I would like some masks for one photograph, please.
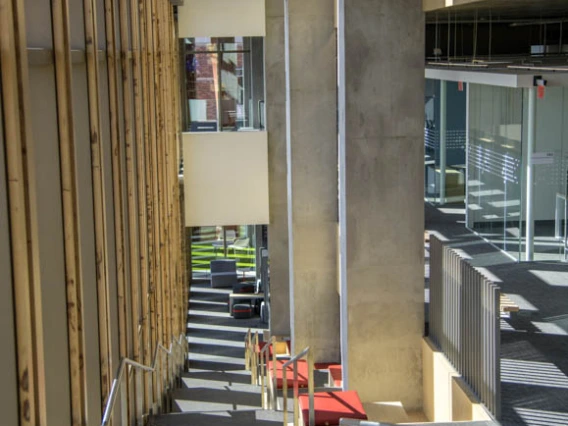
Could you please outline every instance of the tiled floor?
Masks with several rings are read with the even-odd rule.
[[[463,205],[448,206],[441,210],[426,204],[426,229],[435,232],[451,240],[454,246],[458,247],[472,257],[472,265],[486,268],[500,283],[501,288],[522,310],[502,322],[502,425],[507,426],[551,426],[568,425],[568,264],[556,262],[542,262],[516,263],[496,249],[465,229],[464,222]]]

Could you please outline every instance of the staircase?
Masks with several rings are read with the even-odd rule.
[[[261,409],[260,386],[251,385],[250,372],[244,369],[244,338],[249,328],[255,331],[261,331],[262,325],[258,316],[250,319],[233,319],[228,312],[228,300],[231,289],[211,288],[207,282],[193,284],[190,290],[190,309],[188,317],[189,363],[190,370],[182,376],[182,387],[173,392],[173,412],[150,417],[148,426],[198,426],[235,425],[282,426],[284,413]]]

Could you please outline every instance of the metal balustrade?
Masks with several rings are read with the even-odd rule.
[[[188,349],[187,341],[184,335],[180,335],[179,339],[173,339],[168,350],[161,343],[156,347],[152,365],[147,366],[127,358],[122,359],[116,377],[113,382],[110,394],[104,409],[101,426],[106,426],[110,424],[118,396],[120,395],[121,409],[121,419],[119,425],[124,426],[129,425],[128,413],[129,399],[131,387],[127,387],[125,382],[129,380],[133,372],[135,383],[135,399],[136,405],[135,424],[143,424],[143,416],[150,413],[143,413],[144,399],[144,386],[142,385],[145,374],[151,374],[153,391],[152,388],[146,398],[153,413],[163,411],[164,405],[170,405],[169,392],[174,388],[175,382],[181,375],[184,369]]]
[[[479,398],[496,418],[500,418],[501,400],[500,369],[500,287],[466,261],[464,256],[432,235],[430,239],[430,306],[429,337],[442,351]]]
[[[306,347],[305,349],[282,365],[283,387],[283,425],[288,426],[288,418],[287,403],[288,397],[287,370],[291,365],[293,369],[293,391],[294,407],[293,422],[294,426],[299,426],[299,419],[300,415],[299,404],[298,367],[298,361],[303,358],[307,358],[308,368],[308,387],[309,409],[309,426],[315,426],[314,387],[314,367],[313,354],[310,350],[310,347]]]

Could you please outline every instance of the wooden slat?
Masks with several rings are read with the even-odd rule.
[[[94,216],[95,222],[95,240],[96,274],[98,301],[99,349],[99,356],[101,372],[102,396],[103,402],[108,396],[108,386],[114,374],[110,369],[110,361],[111,357],[110,348],[109,310],[108,306],[109,302],[106,226],[103,151],[101,137],[99,88],[98,43],[96,9],[96,0],[83,0],[84,18],[85,42],[87,65],[87,77],[89,116],[89,125],[91,150]],[[85,424],[85,420],[78,424]]]
[[[138,264],[139,260],[138,249],[137,202],[136,195],[137,191],[135,173],[136,173],[135,132],[133,114],[132,72],[128,56],[129,50],[130,31],[128,3],[120,0],[120,29],[122,45],[121,58],[121,65],[123,85],[123,102],[125,130],[126,158],[127,186],[127,208],[129,228],[129,249],[130,255],[129,260],[130,282],[129,288],[130,292],[131,326],[131,332],[133,351],[131,355],[135,360],[139,361],[139,339],[137,328],[139,321],[138,303],[139,291],[139,269]]]
[[[12,242],[12,259],[13,275],[15,286],[16,318],[18,353],[18,370],[20,390],[20,416],[21,424],[45,424],[46,418],[45,375],[44,366],[42,315],[38,238],[37,207],[35,190],[35,161],[30,129],[29,86],[29,79],[24,5],[22,0],[2,0],[0,4],[2,36],[0,41],[3,90],[7,167],[10,210],[10,223]]]
[[[145,83],[146,115],[147,119],[145,145],[147,164],[146,180],[148,200],[147,213],[148,211],[149,228],[148,232],[149,240],[148,252],[150,268],[149,281],[149,322],[150,350],[153,355],[155,351],[159,340],[159,323],[157,299],[159,277],[158,270],[158,248],[159,244],[158,231],[156,173],[154,143],[156,133],[155,108],[154,68],[153,53],[153,28],[151,3],[144,0],[141,4],[141,22],[143,33],[142,46],[144,50],[143,69],[145,76]],[[155,379],[152,383],[152,390],[155,398],[159,388]]]
[[[0,0],[0,26],[2,33],[0,40],[0,55],[5,139],[10,142],[6,144],[7,175],[10,219],[11,245],[13,274],[14,290],[16,309],[16,328],[18,359],[19,404],[20,425],[36,425],[40,419],[34,396],[37,392],[36,367],[34,356],[35,347],[33,337],[34,329],[31,309],[33,305],[31,288],[33,278],[27,244],[29,231],[26,219],[28,211],[26,204],[27,190],[23,162],[23,155],[27,142],[23,124],[21,120],[19,85],[15,35],[14,10],[11,0]]]
[[[108,87],[109,95],[109,117],[111,136],[112,164],[113,179],[114,223],[116,262],[118,303],[119,336],[119,354],[121,358],[127,356],[126,312],[124,306],[126,277],[124,243],[125,236],[123,214],[123,187],[122,178],[123,174],[121,158],[122,142],[119,127],[119,95],[118,86],[117,47],[115,0],[105,0],[105,19]]]
[[[135,109],[136,139],[138,190],[138,207],[140,274],[141,311],[140,315],[141,333],[141,360],[148,365],[150,361],[148,326],[147,319],[149,310],[148,301],[149,278],[148,249],[148,242],[147,233],[148,225],[146,181],[146,161],[145,138],[147,134],[144,122],[145,118],[144,77],[142,69],[140,26],[140,7],[139,0],[131,0],[132,38],[133,60],[133,74]],[[144,382],[144,411],[148,412],[150,401],[149,397],[150,393],[149,383],[146,374]]]
[[[85,347],[83,331],[83,293],[81,273],[81,258],[79,232],[79,212],[75,150],[73,102],[71,90],[72,82],[69,17],[69,7],[68,0],[53,0],[52,5],[52,16],[54,44],[59,142],[65,252],[65,266],[67,299],[68,331],[71,389],[71,401],[73,424],[80,424],[85,417],[85,375],[83,359]]]

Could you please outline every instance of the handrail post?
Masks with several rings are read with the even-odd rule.
[[[284,426],[288,426],[287,402],[287,395],[288,391],[287,380],[287,368],[289,367],[283,367],[283,424]]]
[[[257,385],[258,383],[258,371],[257,371],[259,351],[260,351],[258,337],[258,332],[256,332],[255,335],[254,341],[252,341],[252,352],[251,357],[252,357],[250,361],[251,363],[251,372],[252,384]]]
[[[276,344],[277,340],[275,335],[271,339],[272,353],[272,367],[273,373],[272,378],[271,407],[273,410],[277,411],[277,363]],[[269,353],[271,351],[268,351],[268,355]]]
[[[292,365],[293,365],[293,376],[294,378],[293,387],[294,393],[293,391],[294,397],[294,426],[299,426],[299,396],[298,377],[297,360],[295,360]]]
[[[128,400],[127,387],[125,382],[128,380],[128,371],[129,367],[126,367],[126,374],[123,374],[120,388],[121,400],[121,426],[128,425]]]
[[[246,372],[251,370],[250,361],[250,355],[251,335],[251,329],[249,328],[245,336],[245,340],[244,344],[245,348],[244,354],[245,358],[245,368]]]
[[[260,376],[261,384],[261,388],[262,408],[266,410],[265,395],[265,375],[266,363],[263,362],[264,352],[260,352],[260,366],[261,372]]]
[[[135,398],[136,410],[136,425],[142,425],[143,407],[143,395],[144,395],[142,383],[142,378],[143,372],[138,370],[139,369],[134,369],[135,384],[136,400]]]
[[[307,357],[308,365],[308,384],[309,406],[309,426],[315,426],[315,422],[314,391],[314,364],[313,355],[312,351],[308,351]]]

